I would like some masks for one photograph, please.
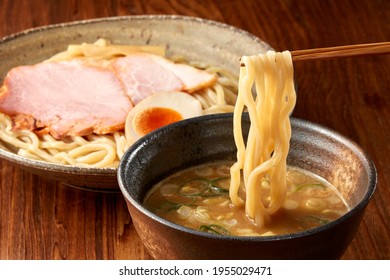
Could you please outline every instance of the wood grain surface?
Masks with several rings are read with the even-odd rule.
[[[118,0],[66,0],[62,1],[46,0],[0,0],[0,38],[29,28],[84,19],[128,15],[157,14],[176,14],[201,17],[226,23],[248,31],[264,40],[277,50],[294,50],[342,45],[390,41],[390,1],[384,0],[302,0],[298,1],[286,0],[275,1],[259,0],[210,0],[190,1],[168,0],[134,1]],[[0,159],[0,259],[151,259],[135,231],[121,194],[98,193],[75,189],[28,173]],[[390,115],[390,55],[375,56],[316,61],[300,62],[295,64],[295,76],[298,87],[298,100],[293,116],[321,124],[335,130],[357,142],[374,160],[378,173],[378,189],[367,208],[366,213],[357,235],[345,253],[342,259],[390,259]]]

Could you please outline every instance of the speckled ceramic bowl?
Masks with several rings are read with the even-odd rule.
[[[226,159],[235,159],[236,149],[232,132],[232,114],[222,114],[217,116],[206,116],[183,121],[158,130],[148,135],[133,145],[122,158],[118,172],[118,179],[136,230],[152,256],[157,259],[335,259],[340,258],[356,233],[367,204],[375,191],[377,180],[375,166],[366,154],[354,143],[335,132],[315,124],[297,119],[292,119],[292,136],[288,164],[306,169],[324,178],[337,187],[351,208],[349,212],[337,220],[316,228],[293,234],[263,237],[240,237],[215,235],[186,228],[165,220],[145,209],[142,203],[144,196],[153,184],[176,171],[201,163]],[[243,120],[243,129],[248,132],[249,124],[248,117]]]
[[[225,24],[193,17],[149,15],[150,16],[131,16],[97,19],[47,26],[29,30],[4,38],[0,40],[0,83],[11,68],[20,65],[32,64],[40,62],[58,52],[65,50],[68,45],[85,42],[91,43],[100,38],[109,39],[113,44],[158,45],[166,46],[168,55],[176,54],[182,55],[191,60],[201,61],[224,68],[238,75],[239,68],[238,63],[240,57],[245,54],[253,54],[271,49],[265,42],[246,32]],[[0,157],[16,164],[21,167],[39,175],[78,187],[102,191],[119,191],[118,184],[116,178],[117,168],[82,168],[48,163],[27,159],[5,150],[0,139]]]

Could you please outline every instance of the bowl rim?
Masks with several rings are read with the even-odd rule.
[[[174,15],[152,14],[154,15],[131,15],[95,18],[89,19],[58,23],[35,27],[23,30],[19,32],[5,36],[0,39],[0,45],[30,34],[69,27],[103,23],[106,22],[117,22],[146,21],[150,20],[169,21],[175,21],[192,22],[215,26],[222,29],[227,29],[231,32],[235,32],[242,35],[267,48],[272,48],[269,44],[253,34],[243,29],[224,23],[213,20],[203,18],[194,16]],[[79,175],[106,176],[115,177],[118,170],[118,167],[101,167],[79,166],[75,166],[57,163],[47,162],[28,158],[7,150],[0,147],[0,158],[19,165],[39,170],[52,171],[60,172],[66,174]]]
[[[156,19],[159,20],[167,21],[178,20],[182,21],[193,22],[214,26],[229,30],[245,36],[269,48],[273,48],[269,44],[253,34],[241,28],[222,22],[214,20],[203,18],[196,16],[177,15],[173,14],[169,15],[165,14],[154,14],[150,15],[129,15],[106,17],[92,18],[88,19],[71,21],[51,24],[29,28],[20,31],[15,33],[4,36],[0,39],[0,44],[4,43],[22,36],[44,31],[56,29],[60,29],[66,27],[70,27],[80,25],[85,25],[106,22],[135,21]]]
[[[119,187],[122,194],[129,203],[144,215],[161,224],[187,234],[201,236],[216,240],[227,240],[244,242],[277,241],[302,238],[326,231],[349,219],[357,213],[366,207],[374,194],[377,186],[377,171],[374,163],[368,154],[354,141],[334,130],[318,124],[305,120],[293,117],[290,118],[292,126],[304,126],[315,132],[336,139],[356,152],[364,162],[368,168],[369,182],[367,190],[361,200],[352,208],[346,213],[337,219],[326,224],[317,227],[302,231],[288,234],[269,236],[236,236],[218,235],[197,230],[185,227],[162,218],[149,210],[139,201],[131,196],[127,189],[125,177],[125,170],[128,159],[134,153],[136,153],[144,147],[143,143],[153,142],[154,139],[172,130],[175,130],[192,123],[215,121],[216,118],[232,118],[233,113],[218,114],[206,115],[180,121],[176,123],[158,129],[141,138],[130,147],[123,156],[119,164],[117,176]]]

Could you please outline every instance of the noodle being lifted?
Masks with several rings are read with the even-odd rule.
[[[264,54],[242,57],[239,81],[239,91],[233,117],[233,130],[237,153],[237,162],[208,162],[185,169],[171,175],[154,185],[145,197],[144,203],[148,209],[168,220],[190,228],[215,234],[242,236],[264,236],[288,234],[310,229],[335,220],[347,211],[348,207],[337,189],[325,180],[312,173],[297,167],[287,165],[287,157],[291,135],[290,115],[295,105],[296,97],[293,81],[293,68],[290,52],[276,53],[271,51]],[[247,143],[244,142],[241,124],[243,111],[249,111],[250,125]]]
[[[234,112],[234,136],[237,148],[237,161],[231,168],[231,175],[230,196],[233,204],[240,205],[245,203],[238,195],[241,180],[240,179],[241,169],[246,192],[245,206],[247,215],[254,220],[260,226],[264,225],[269,216],[274,213],[281,207],[285,197],[286,187],[286,176],[287,166],[286,162],[291,134],[291,129],[289,116],[295,106],[296,96],[293,81],[293,67],[290,52],[277,53],[270,51],[265,54],[261,54],[254,56],[243,56],[241,62],[245,65],[240,69],[239,92]],[[248,111],[251,124],[247,142],[245,147],[241,129],[241,116],[245,106]],[[261,186],[265,182],[270,184],[270,201],[265,202],[262,198]],[[257,94],[255,95],[251,92],[254,85]]]

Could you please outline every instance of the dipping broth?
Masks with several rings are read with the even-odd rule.
[[[246,215],[244,206],[237,207],[232,204],[229,196],[230,176],[230,168],[233,162],[217,162],[193,167],[172,175],[155,185],[146,196],[144,203],[147,208],[162,218],[189,228],[217,234],[241,236],[264,236],[288,234],[302,231],[325,224],[338,218],[348,211],[348,207],[339,193],[333,186],[323,179],[304,170],[293,167],[288,167],[287,174],[287,189],[285,201],[281,209],[271,217],[270,221],[263,227],[259,227]],[[265,178],[262,182],[262,198],[265,206],[269,200],[269,182]],[[245,190],[240,186],[240,197],[245,198]]]

